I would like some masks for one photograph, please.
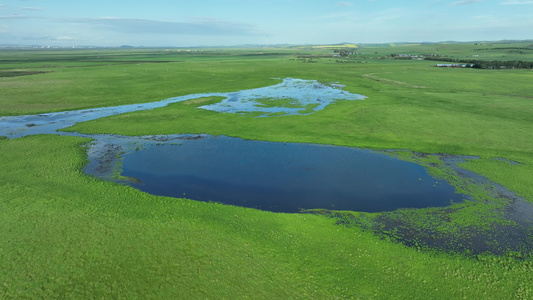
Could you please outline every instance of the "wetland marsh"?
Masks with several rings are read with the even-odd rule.
[[[135,178],[128,184],[151,194],[174,197],[186,196],[192,200],[211,201],[272,211],[292,213],[307,209],[328,209],[370,212],[391,211],[401,208],[414,208],[447,206],[454,202],[462,202],[464,195],[456,194],[454,188],[444,181],[432,178],[422,166],[394,159],[386,155],[361,149],[303,144],[248,141],[225,137],[199,137],[193,138],[182,137],[178,147],[174,142],[156,144],[167,147],[149,147],[145,149],[142,139],[124,138],[132,143],[139,144],[143,149],[126,154],[122,160],[105,160],[109,164],[120,164],[120,177]],[[341,84],[324,84],[317,81],[287,78],[281,83],[273,86],[229,93],[194,94],[151,103],[85,110],[0,118],[0,134],[10,138],[15,138],[36,134],[78,135],[74,132],[67,133],[58,131],[77,123],[135,111],[149,110],[173,103],[220,96],[221,101],[197,108],[229,113],[251,113],[255,116],[275,116],[300,114],[306,106],[313,105],[313,111],[318,111],[338,100],[362,100],[367,97],[343,91]],[[91,165],[102,163],[97,167],[88,167],[89,174],[112,180],[109,173],[97,170],[116,170],[118,166],[106,165],[101,158],[92,158]],[[100,148],[108,149],[112,145],[121,144],[119,136],[80,135],[105,142]],[[159,136],[159,140],[169,140],[164,136]]]
[[[6,139],[0,139],[0,209],[1,225],[0,295],[4,298],[34,298],[145,297],[228,298],[237,295],[259,298],[385,298],[389,297],[431,299],[472,298],[529,299],[533,292],[531,250],[533,244],[531,205],[533,198],[533,109],[531,102],[533,72],[525,70],[434,69],[435,62],[388,59],[390,53],[435,53],[468,58],[476,47],[490,50],[495,58],[508,55],[501,45],[449,45],[443,44],[361,49],[340,63],[323,49],[234,49],[223,53],[211,51],[185,52],[140,49],[122,50],[56,50],[0,51],[2,71],[21,75],[0,77],[1,130]],[[152,195],[128,186],[125,182],[141,184],[130,171],[130,157],[145,155],[148,166],[152,151],[162,156],[168,152],[205,153],[212,162],[215,158],[206,142],[217,139],[244,153],[254,145],[265,144],[267,162],[285,148],[310,145],[320,152],[330,148],[383,155],[386,160],[408,164],[429,177],[408,184],[432,183],[425,188],[438,191],[447,182],[458,195],[468,195],[468,200],[444,206],[398,209],[376,212],[311,209],[306,213],[276,213],[232,205],[191,200],[187,192],[177,198]],[[281,78],[291,78],[325,86],[319,90],[367,96],[364,101],[338,100],[318,110],[318,102],[295,102],[295,96],[260,95],[252,105],[264,110],[256,112],[230,105],[228,95],[280,85]],[[228,163],[254,166],[256,158],[223,153]],[[222,104],[234,114],[199,108]],[[300,178],[310,172],[290,158]],[[314,64],[298,61],[297,55],[312,55]],[[106,180],[83,173],[89,169],[98,171]],[[348,173],[357,167],[337,162]],[[224,177],[223,166],[209,172]],[[118,112],[117,106],[132,108]],[[281,106],[282,113],[269,110]],[[524,47],[510,43],[504,47]],[[99,118],[88,117],[101,111]]]

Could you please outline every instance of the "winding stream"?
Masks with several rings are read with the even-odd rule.
[[[169,104],[205,97],[219,96],[224,98],[220,103],[204,106],[200,108],[221,112],[241,113],[258,112],[267,115],[272,113],[289,115],[302,114],[308,114],[322,109],[337,100],[364,100],[366,96],[350,93],[341,89],[344,86],[337,84],[326,84],[313,80],[286,78],[281,83],[266,87],[227,93],[204,93],[175,97],[155,102],[108,107],[31,115],[0,117],[0,136],[5,136],[9,138],[15,138],[38,134],[65,134],[56,130],[72,126],[77,123],[130,112],[148,110],[163,107]],[[293,105],[265,106],[265,99],[288,99],[293,100]]]

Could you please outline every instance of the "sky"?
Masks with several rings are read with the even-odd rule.
[[[533,39],[533,0],[354,0],[343,1],[331,0],[99,0],[82,1],[72,0],[0,0],[0,45],[100,46],[190,47],[199,46],[233,46],[255,44],[271,45],[286,44],[384,43],[403,42],[475,41],[494,41],[508,39]]]

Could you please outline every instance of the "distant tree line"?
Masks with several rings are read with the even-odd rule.
[[[471,68],[486,69],[533,69],[533,61],[523,61],[519,60],[515,61],[504,61],[492,60],[490,61],[486,60],[466,59],[462,59],[446,58],[445,61],[452,63],[458,63],[471,64],[474,66]],[[425,60],[443,61],[443,58],[431,57],[425,57]]]
[[[317,63],[321,61],[322,56],[310,55],[301,55],[296,57],[298,58],[296,59],[289,59],[292,60],[296,60],[297,62],[306,63]]]
[[[482,48],[474,49],[474,51],[494,50],[533,50],[533,44],[531,44],[525,47],[500,47],[486,48]]]
[[[527,51],[532,51],[533,49],[533,44],[532,44],[525,47],[514,47],[494,48],[486,48],[474,49],[474,51],[482,51],[501,50],[508,50],[505,52],[509,53],[516,54],[526,54]]]
[[[354,60],[340,60],[338,59],[334,61],[337,63],[362,63],[361,61],[357,60],[358,61]]]

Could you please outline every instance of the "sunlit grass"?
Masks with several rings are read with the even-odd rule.
[[[324,298],[388,298],[392,293],[396,297],[445,299],[465,297],[526,298],[531,296],[531,288],[525,276],[533,271],[531,262],[485,255],[476,259],[429,252],[423,252],[384,240],[358,228],[335,225],[334,220],[324,216],[301,214],[278,214],[239,207],[146,195],[132,188],[97,180],[83,175],[79,169],[84,161],[83,149],[78,146],[83,139],[52,136],[36,136],[21,139],[0,141],[0,155],[3,162],[1,214],[2,219],[1,278],[3,283],[0,293],[4,299],[25,297],[60,298],[111,297],[142,298],[155,296],[159,298]]]
[[[33,136],[11,140],[0,138],[0,270],[0,299],[41,298],[170,298],[339,299],[414,299],[531,299],[533,263],[526,253],[503,251],[505,255],[450,253],[431,249],[413,239],[409,248],[398,242],[403,233],[390,228],[373,231],[380,218],[400,222],[415,233],[430,229],[455,238],[465,227],[507,223],[501,217],[503,201],[485,195],[474,186],[461,186],[480,198],[471,203],[456,203],[447,210],[438,208],[371,214],[349,212],[339,218],[307,214],[278,214],[239,207],[148,195],[134,189],[89,177],[80,172],[87,158],[81,145],[89,140],[73,137]],[[479,160],[468,161],[464,166],[486,176],[532,201],[533,147],[533,109],[531,103],[533,72],[525,70],[434,69],[434,62],[371,59],[390,53],[440,53],[457,57],[473,56],[473,51],[503,55],[499,50],[474,50],[502,45],[412,45],[382,48],[353,48],[360,53],[348,58],[356,63],[338,63],[332,58],[323,58],[317,63],[302,63],[292,59],[306,49],[271,50],[284,54],[264,55],[270,51],[237,49],[224,54],[188,54],[158,50],[32,52],[0,51],[1,70],[45,71],[49,73],[0,78],[0,115],[14,115],[147,102],[196,93],[230,92],[273,85],[288,77],[346,84],[345,90],[369,97],[362,101],[339,101],[318,112],[303,116],[294,115],[265,118],[256,113],[238,115],[204,110],[197,107],[221,101],[220,97],[199,98],[148,111],[130,113],[79,124],[68,130],[92,133],[113,133],[131,135],[189,133],[205,133],[271,141],[319,143],[379,149],[407,149],[422,153],[443,153],[481,156]],[[459,186],[434,156],[420,162],[438,166],[431,171]],[[286,99],[275,105],[291,105]],[[166,63],[147,63],[151,61],[173,61]],[[520,163],[512,164],[497,157]],[[310,113],[313,107],[302,109]]]

